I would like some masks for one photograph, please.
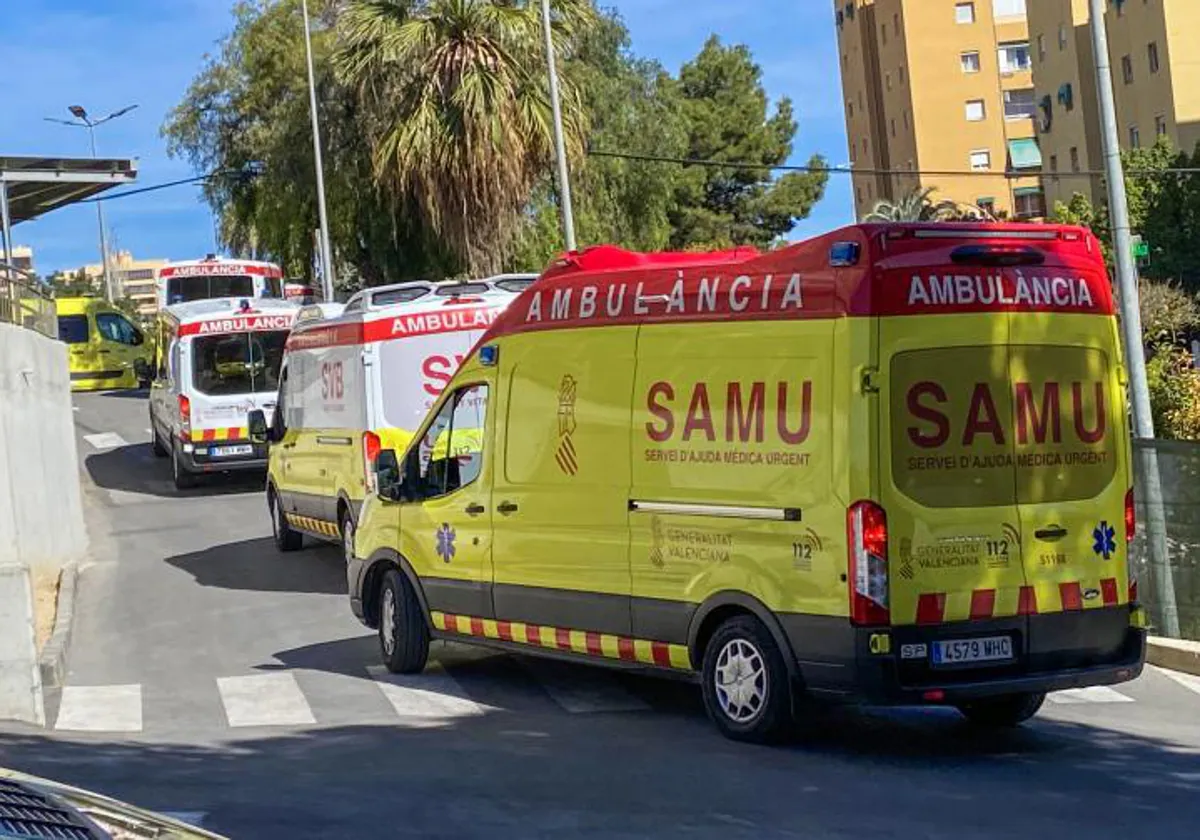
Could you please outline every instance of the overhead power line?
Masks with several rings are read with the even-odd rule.
[[[768,164],[740,161],[724,161],[590,149],[586,154],[596,157],[610,158],[712,168],[838,174],[886,175],[893,176],[991,177],[1060,179],[1085,177],[1089,178],[1105,176],[1104,170],[1083,170],[1076,172],[1055,172],[1042,169],[1025,171],[1005,170],[947,170],[892,168],[869,168],[854,166],[815,166],[796,164]],[[1200,167],[1172,167],[1162,170],[1127,170],[1127,174],[1140,176],[1200,174]]]

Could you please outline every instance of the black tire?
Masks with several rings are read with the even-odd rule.
[[[173,445],[171,450],[172,470],[172,474],[174,485],[177,490],[186,490],[194,487],[196,483],[196,476],[187,470],[181,459],[177,444]]]
[[[1045,693],[1022,693],[980,699],[962,703],[957,705],[958,710],[973,724],[981,727],[997,729],[1015,727],[1029,720],[1039,711],[1045,700]]]
[[[303,534],[291,528],[284,511],[278,500],[277,496],[273,490],[268,490],[268,497],[269,512],[272,520],[274,541],[278,550],[282,552],[293,552],[302,548],[303,542]]]
[[[789,732],[791,724],[791,680],[785,661],[770,632],[755,617],[744,615],[729,619],[718,627],[705,648],[702,671],[702,688],[704,703],[710,719],[725,736],[734,740],[756,743],[772,743],[780,740]],[[742,674],[735,687],[729,678],[731,669]]]
[[[353,560],[353,542],[355,531],[355,525],[353,517],[348,509],[344,509],[340,515],[339,530],[344,559],[348,565]]]
[[[153,419],[151,421],[152,443],[152,450],[155,456],[161,458],[169,457],[170,453],[162,441],[155,426]]]
[[[379,618],[378,631],[382,661],[390,672],[402,674],[420,673],[425,667],[429,652],[430,636],[420,604],[407,578],[398,569],[392,568],[385,573],[379,596],[378,614]]]

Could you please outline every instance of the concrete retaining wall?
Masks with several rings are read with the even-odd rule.
[[[81,558],[87,547],[76,450],[66,345],[29,330],[0,323],[0,640],[0,718],[42,723],[43,717],[33,628],[29,569],[36,568],[56,569]]]

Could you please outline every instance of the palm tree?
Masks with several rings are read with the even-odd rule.
[[[539,0],[347,0],[338,8],[337,25],[339,44],[333,60],[340,79],[355,93],[370,145],[377,182],[397,197],[412,219],[456,268],[478,273],[499,270],[536,182],[553,164],[553,137]],[[553,0],[555,48],[569,56],[580,35],[597,20],[591,0]],[[569,75],[562,80],[563,117],[569,155],[579,156],[585,131],[581,101]]]
[[[933,222],[955,220],[960,216],[960,210],[956,202],[949,200],[935,202],[930,198],[936,191],[935,187],[913,189],[894,201],[878,200],[870,213],[865,217],[863,222]]]

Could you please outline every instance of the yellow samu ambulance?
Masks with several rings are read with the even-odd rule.
[[[413,282],[361,290],[342,307],[324,303],[304,308],[288,341],[281,377],[281,397],[268,425],[266,413],[253,413],[250,419],[252,432],[270,445],[267,502],[277,546],[282,552],[301,548],[304,533],[319,539],[341,541],[349,558],[360,505],[375,475],[368,465],[381,448],[403,448],[472,346],[521,289],[531,284],[537,275],[506,275],[461,283]]]
[[[102,299],[87,297],[57,298],[56,305],[59,339],[68,346],[70,375],[72,390],[97,390],[146,387],[152,376],[151,364],[154,354],[154,345],[146,340],[146,334],[123,313]]]
[[[381,452],[376,459],[377,492],[364,506],[348,575],[352,609],[379,634],[383,661],[395,672],[420,672],[435,638],[614,665],[680,672],[699,679],[710,718],[730,738],[765,741],[781,734],[810,697],[894,704],[948,704],[979,725],[1014,726],[1036,713],[1048,691],[1131,680],[1142,670],[1145,630],[1127,557],[1134,526],[1124,379],[1110,287],[1097,239],[1079,228],[1025,225],[859,225],[773,252],[641,255],[603,247],[563,257],[505,311],[459,368],[405,453]]]

